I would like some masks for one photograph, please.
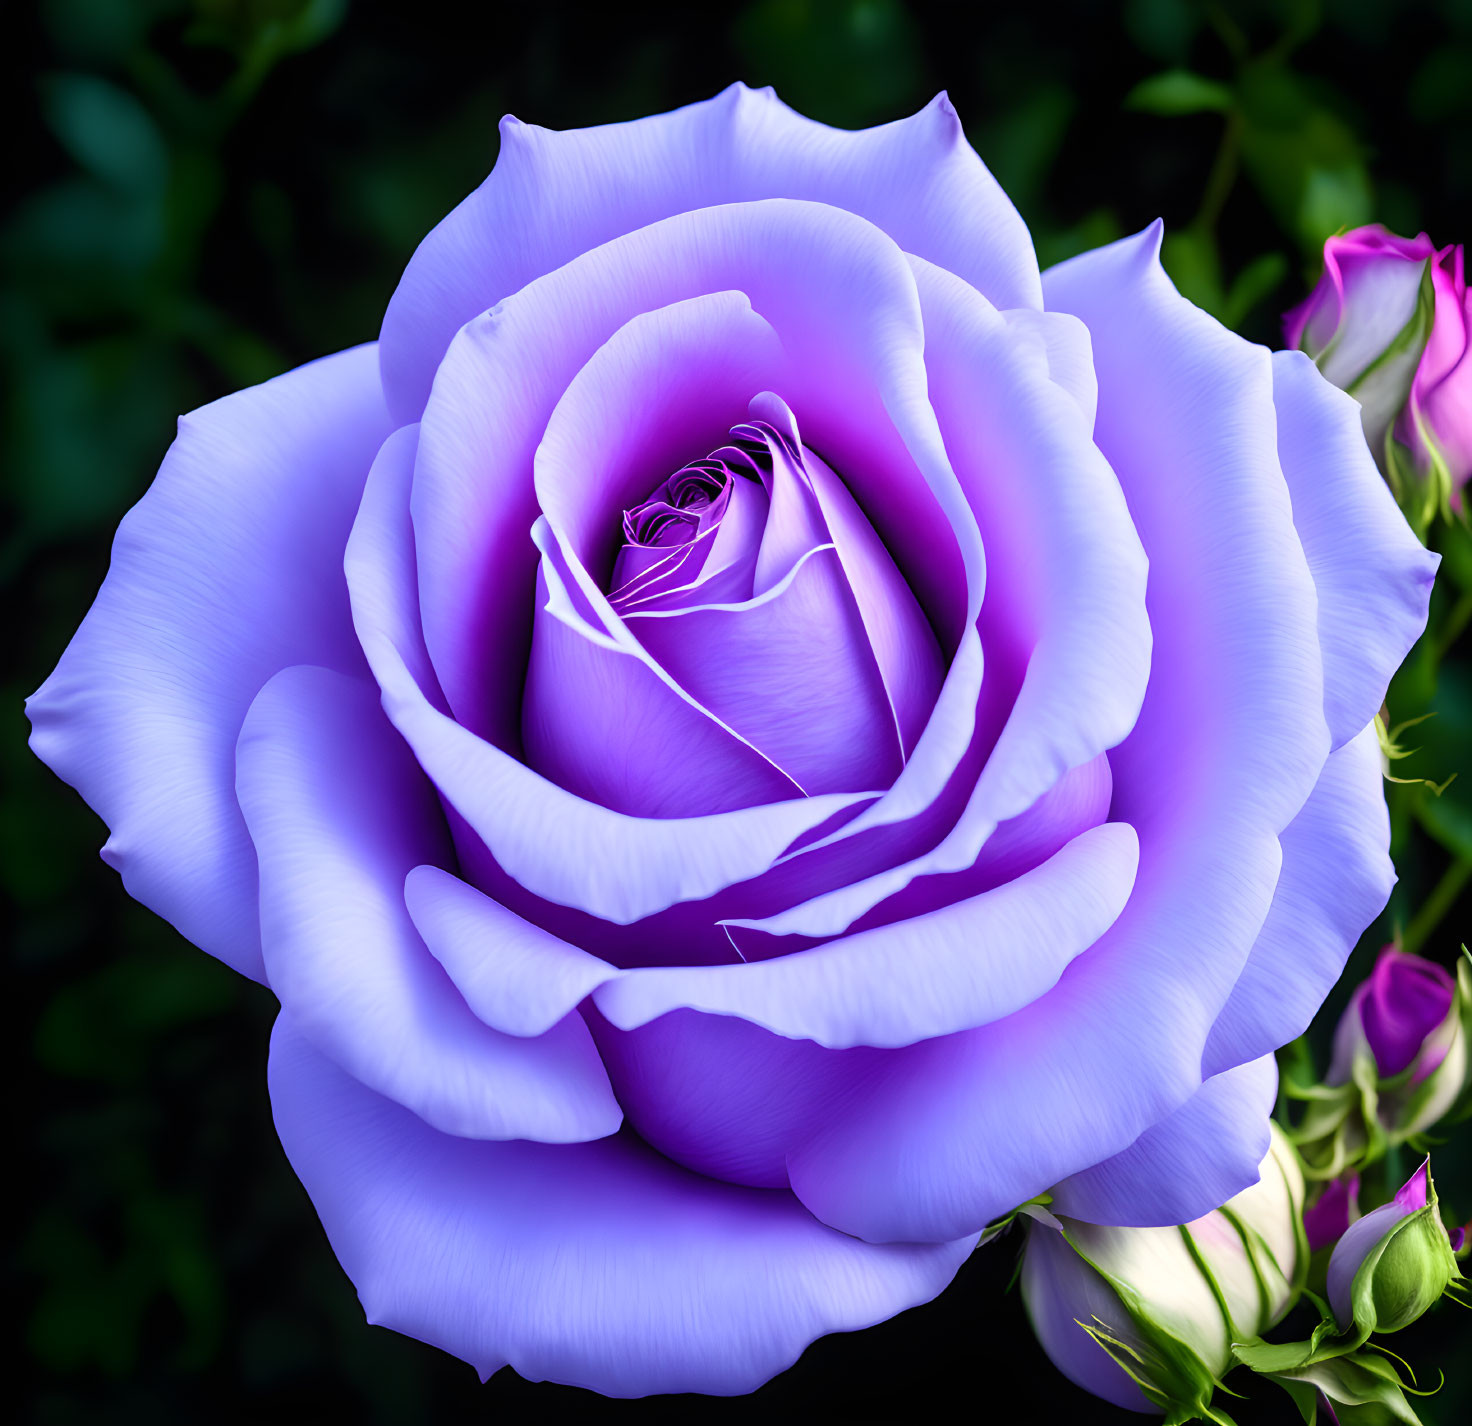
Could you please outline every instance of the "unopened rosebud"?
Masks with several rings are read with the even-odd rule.
[[[1304,1180],[1295,1151],[1275,1124],[1269,1153],[1261,1163],[1259,1181],[1214,1212],[1181,1227],[1107,1227],[1035,1212],[1029,1226],[1021,1277],[1023,1298],[1035,1333],[1053,1364],[1076,1384],[1120,1406],[1141,1411],[1205,1406],[1232,1361],[1232,1343],[1264,1331],[1286,1312],[1297,1293]]]
[[[1351,1079],[1356,1057],[1372,1057],[1378,1081],[1405,1079],[1395,1087],[1381,1085],[1377,1116],[1394,1137],[1402,1138],[1433,1125],[1456,1100],[1466,1080],[1468,1051],[1463,1000],[1454,977],[1436,963],[1386,947],[1381,953],[1370,976],[1357,988],[1337,1028],[1328,1084],[1344,1084]]]
[[[1445,1293],[1448,1285],[1460,1278],[1450,1234],[1443,1225],[1429,1171],[1429,1158],[1396,1194],[1393,1200],[1355,1222],[1340,1240],[1330,1259],[1326,1291],[1339,1328],[1347,1332],[1352,1326],[1367,1333],[1391,1333],[1412,1324]]]
[[[1332,237],[1325,243],[1323,276],[1308,298],[1284,318],[1287,343],[1311,355],[1326,378],[1359,399],[1366,437],[1379,465],[1398,484],[1406,474],[1417,487],[1433,489],[1432,507],[1443,499],[1459,506],[1459,493],[1472,471],[1472,321],[1460,245],[1438,249],[1424,233],[1408,240],[1374,224]]]

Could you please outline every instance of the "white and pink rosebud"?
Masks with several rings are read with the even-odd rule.
[[[1079,1386],[1124,1408],[1141,1411],[1205,1409],[1217,1384],[1233,1362],[1232,1345],[1264,1331],[1283,1317],[1298,1295],[1307,1256],[1301,1228],[1305,1184],[1297,1153],[1275,1123],[1269,1151],[1261,1163],[1259,1181],[1201,1219],[1177,1227],[1114,1227],[1082,1222],[1031,1208],[1021,1278],[1023,1298],[1035,1335],[1056,1367]]]

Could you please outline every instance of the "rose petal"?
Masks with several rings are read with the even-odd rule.
[[[1135,1337],[1133,1326],[1119,1299],[1102,1277],[1084,1262],[1058,1229],[1029,1221],[1021,1272],[1022,1292],[1031,1327],[1051,1362],[1071,1381],[1093,1395],[1128,1410],[1144,1413],[1155,1411],[1138,1386],[1100,1343],[1089,1335],[1084,1325],[1104,1324],[1113,1334],[1129,1340]]]
[[[1366,727],[1359,736],[1330,755],[1319,781],[1301,812],[1281,835],[1283,867],[1269,915],[1240,976],[1207,1041],[1202,1072],[1212,1075],[1266,1053],[1302,1034],[1336,981],[1362,932],[1385,905],[1396,877],[1388,854],[1389,830],[1378,741],[1373,727]]]
[[[688,688],[613,613],[591,578],[567,559],[542,518],[533,533],[543,557],[537,582],[544,601],[536,616],[525,697],[523,734],[528,764],[565,790],[631,816],[664,818],[703,815],[774,803],[807,791],[795,777]]]
[[[1025,308],[1015,308],[998,313],[1008,327],[1042,348],[1046,359],[1049,378],[1074,399],[1091,433],[1097,416],[1098,382],[1094,368],[1092,344],[1088,330],[1076,317],[1064,312],[1040,312]]]
[[[102,856],[120,871],[130,894],[176,926],[185,937],[248,976],[262,981],[255,861],[234,795],[234,747],[247,707],[264,683],[282,667],[306,661],[353,672],[361,668],[340,577],[341,554],[372,456],[390,429],[378,380],[376,351],[370,344],[315,362],[187,414],[153,484],[119,529],[103,589],[52,675],[28,703],[35,753],[78,790],[112,829]]]
[[[1269,1121],[1278,1088],[1277,1064],[1271,1053],[1204,1080],[1200,1088],[1178,1109],[1149,1128],[1125,1150],[1060,1182],[1053,1190],[1052,1210],[1067,1216],[1101,1224],[1142,1227],[1186,1224],[1208,1213],[1257,1181],[1269,1144]],[[1204,1144],[1212,1146],[1210,1155],[1200,1152]]]
[[[792,197],[847,209],[870,220],[909,250],[957,273],[1003,307],[1041,307],[1037,267],[1029,234],[1017,212],[966,140],[955,112],[944,93],[911,118],[851,134],[817,123],[788,108],[771,92],[735,84],[711,100],[632,122],[557,133],[507,117],[501,124],[502,149],[491,176],[428,235],[414,255],[389,306],[382,335],[385,386],[400,423],[419,419],[439,362],[458,328],[526,284],[609,240],[679,212],[771,197]]]
[[[841,480],[821,458],[808,451],[805,465],[826,531],[843,566],[844,577],[855,602],[890,705],[905,757],[911,756],[931,716],[946,672],[934,634],[888,550]],[[796,436],[795,418],[773,393],[762,393],[752,405],[769,413],[767,420],[783,416]]]
[[[602,637],[582,637],[582,620],[557,620],[550,606],[537,610],[523,716],[528,762],[565,787],[632,815],[667,816],[726,810],[792,795],[760,762],[686,727],[688,709],[662,707],[680,696],[790,777],[796,790],[814,793],[886,787],[901,766],[897,731],[863,628],[834,553],[816,549],[826,539],[815,498],[781,448],[773,450],[770,509],[756,565],[756,598],[727,606],[697,600],[679,609],[630,609],[621,622],[602,592],[609,556],[608,531],[647,488],[650,470],[677,469],[695,450],[717,448],[743,419],[754,390],[785,377],[781,347],[772,329],[739,293],[717,293],[642,314],[621,327],[575,376],[553,411],[535,460],[536,486],[545,521]],[[778,568],[763,573],[771,542],[787,531],[797,538]],[[544,558],[541,572],[550,588],[559,572]]]
[[[611,979],[593,993],[598,1008],[613,1024],[628,1030],[680,1007],[738,1017],[780,1034],[838,1048],[854,1045],[897,1047],[997,1020],[1032,1002],[1053,985],[1070,961],[1091,946],[1118,916],[1132,887],[1138,850],[1132,828],[1109,823],[1080,835],[1042,866],[991,891],[917,917],[865,931],[809,949],[747,965],[642,969]]]
[[[1367,243],[1341,247],[1337,254],[1326,248],[1326,257],[1340,302],[1332,336],[1319,358],[1324,376],[1337,388],[1345,389],[1388,349],[1413,317],[1427,262],[1432,260],[1436,249],[1428,240],[1386,245],[1372,239]],[[1415,365],[1414,358],[1406,374],[1407,386]]]
[[[742,291],[713,291],[636,313],[611,333],[569,380],[548,417],[532,466],[537,504],[567,555],[586,569],[601,591],[606,588],[620,541],[623,512],[647,499],[653,486],[685,465],[728,444],[730,428],[747,420],[749,403],[756,392],[787,377],[787,364],[779,336]]]
[[[662,668],[685,690],[760,751],[807,793],[886,788],[903,766],[895,720],[836,551],[829,547],[814,550],[791,569],[783,581],[755,599],[739,604],[698,605],[681,610],[628,615],[627,627]],[[680,747],[677,755],[690,778],[704,778],[703,763]]]
[[[818,1335],[870,1325],[940,1293],[974,1246],[974,1239],[915,1247],[871,1247],[818,1225],[788,1194],[721,1185],[678,1168],[626,1135],[578,1146],[473,1141],[441,1134],[394,1104],[370,1092],[317,1053],[283,1014],[273,1036],[270,1083],[277,1132],[373,1322],[434,1344],[472,1363],[483,1378],[508,1363],[528,1381],[556,1380],[619,1397],[678,1391],[745,1393],[787,1366]]]
[[[951,275],[913,259],[924,314],[931,396],[954,463],[990,553],[989,606],[1004,605],[1003,625],[1033,624],[1024,678],[1013,709],[978,784],[974,815],[994,824],[1024,811],[1063,774],[1115,746],[1135,726],[1151,665],[1151,626],[1145,608],[1147,561],[1115,474],[1092,440],[1092,423],[1051,378],[1047,348],[1032,332],[1033,342]],[[984,604],[981,622],[985,644],[991,612]]]
[[[1372,460],[1362,431],[1357,403],[1323,379],[1303,353],[1281,351],[1273,356],[1273,380],[1278,419],[1278,451],[1293,503],[1294,522],[1305,551],[1318,595],[1318,630],[1324,660],[1326,713],[1336,748],[1353,739],[1380,710],[1389,681],[1425,627],[1431,587],[1440,557],[1426,550],[1410,530]]]
[[[514,1036],[540,1036],[571,1014],[588,994],[617,970],[608,963],[538,928],[445,870],[430,864],[412,868],[405,881],[405,903],[418,931],[474,1013],[487,1024]]]
[[[598,1138],[616,1131],[622,1117],[586,1026],[573,1014],[536,1039],[508,1037],[477,1020],[415,931],[403,898],[404,875],[418,863],[451,856],[442,815],[429,785],[379,708],[371,683],[301,665],[277,674],[256,698],[245,720],[238,751],[238,796],[260,860],[262,948],[272,987],[306,1038],[347,1072],[445,1132],[480,1138],[526,1138],[558,1143]]]
[[[759,1188],[788,1188],[787,1155],[792,1146],[805,1141],[865,1082],[867,1072],[891,1052],[862,1046],[834,1050],[805,1039],[786,1038],[738,1016],[677,1009],[627,1031],[615,1027],[594,1008],[582,1009],[632,1131],[675,1163],[717,1179]]]

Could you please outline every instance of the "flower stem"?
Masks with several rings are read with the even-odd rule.
[[[1414,955],[1449,912],[1472,875],[1472,857],[1462,856],[1453,860],[1406,928],[1402,941],[1402,949]]]

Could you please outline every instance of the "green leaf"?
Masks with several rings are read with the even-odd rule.
[[[86,171],[114,187],[135,194],[158,194],[167,182],[169,162],[167,148],[153,119],[134,95],[92,74],[58,73],[44,77],[40,84],[42,108],[48,127],[74,160]]]
[[[1220,275],[1220,262],[1214,236],[1193,226],[1167,232],[1162,243],[1161,262],[1181,295],[1218,318],[1222,317],[1226,303]]]
[[[1246,266],[1234,280],[1226,295],[1223,312],[1224,324],[1234,329],[1239,328],[1254,308],[1271,294],[1288,272],[1288,259],[1280,252],[1270,252],[1261,255]]]
[[[1238,85],[1243,118],[1242,157],[1248,175],[1283,227],[1296,235],[1305,255],[1318,259],[1325,239],[1338,230],[1366,223],[1374,216],[1370,184],[1361,146],[1354,133],[1324,101],[1331,95],[1281,63],[1262,59],[1245,67]]]
[[[1233,92],[1228,86],[1185,69],[1171,69],[1141,81],[1125,97],[1124,108],[1169,117],[1206,112],[1227,112],[1233,107],[1235,100]]]

